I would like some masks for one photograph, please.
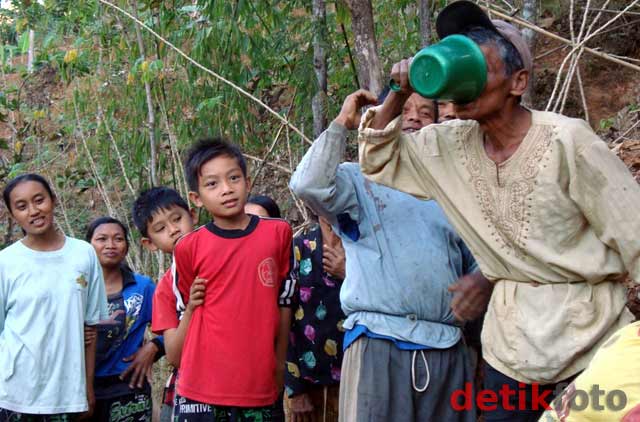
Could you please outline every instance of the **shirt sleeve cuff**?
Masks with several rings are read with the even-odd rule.
[[[396,137],[400,134],[402,125],[402,116],[400,115],[388,123],[384,129],[374,129],[370,127],[373,119],[381,106],[373,107],[366,111],[360,122],[359,133],[359,137],[366,137],[368,143],[380,143]]]
[[[346,138],[348,135],[349,130],[344,126],[334,120],[335,121],[332,121],[327,129],[328,132],[332,132],[332,134],[338,137],[342,137]]]

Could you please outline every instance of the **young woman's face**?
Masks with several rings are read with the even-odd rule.
[[[91,239],[91,243],[97,254],[101,265],[105,268],[111,268],[119,266],[126,256],[127,252],[127,245],[125,235],[123,230],[118,224],[110,223],[100,225],[96,228]]]
[[[44,234],[53,229],[54,212],[55,202],[47,190],[41,183],[34,181],[27,181],[17,184],[10,194],[11,215],[20,227],[25,231],[27,235],[36,236]]]

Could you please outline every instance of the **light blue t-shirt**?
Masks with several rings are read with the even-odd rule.
[[[334,122],[314,143],[297,168],[290,182],[291,189],[319,215],[327,218],[341,237],[346,255],[346,277],[342,285],[340,297],[342,307],[347,317],[343,327],[349,330],[358,324],[378,335],[433,348],[449,348],[461,339],[461,330],[456,324],[450,305],[452,294],[446,289],[464,275],[476,270],[477,266],[469,250],[450,224],[440,206],[434,201],[421,201],[405,193],[375,183],[364,178],[357,163],[341,163],[345,148],[346,130]]]
[[[66,236],[64,245],[60,250],[44,252],[32,250],[18,241],[0,252],[0,407],[17,412],[33,414],[49,414],[83,412],[87,410],[84,335],[84,324],[93,325],[108,318],[106,295],[101,267],[93,247],[83,241]]]

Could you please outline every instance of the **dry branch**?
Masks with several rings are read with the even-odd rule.
[[[105,128],[113,146],[117,157],[118,161],[120,167],[127,186],[132,195],[135,197],[136,193],[128,176],[122,155],[120,151],[114,136],[106,119],[104,114],[103,109],[99,100],[100,96],[96,94],[98,112],[99,124],[101,121]]]
[[[266,165],[277,169],[289,175],[291,175],[293,172],[285,167],[274,163],[268,162],[267,161]],[[259,162],[263,162],[266,161],[258,157],[245,153],[242,154],[248,159]]]
[[[563,45],[556,47],[546,51],[535,57],[534,56],[534,61],[536,61],[554,53],[560,50],[562,50],[568,48],[568,45]]]
[[[161,113],[167,132],[169,140],[172,160],[174,168],[176,168],[177,177],[175,182],[183,198],[187,198],[189,190],[184,173],[184,169],[181,163],[180,156],[178,150],[177,140],[168,118],[168,115],[165,103],[158,98],[156,100],[160,107]],[[189,207],[191,207],[191,202],[187,200]]]
[[[280,137],[283,130],[286,126],[285,125],[281,125],[272,143],[267,151],[264,155],[258,167],[255,172],[251,177],[252,183],[255,184],[262,171],[266,164],[268,164],[268,160],[269,156],[275,147]]]
[[[638,121],[637,121],[628,129],[617,138],[613,141],[613,144],[617,143],[625,138],[625,136],[631,132],[634,129],[640,125],[640,120]]]
[[[110,216],[125,222],[128,227],[129,231],[132,231],[128,219],[123,219],[119,217],[117,210],[113,205],[107,193],[106,185],[100,175],[95,161],[88,146],[87,138],[82,128],[82,123],[80,119],[80,115],[75,95],[73,95],[73,104],[75,113],[76,125],[77,129],[76,134],[78,134],[82,142],[86,154],[89,161],[90,167],[95,179],[97,188],[104,202]],[[134,269],[141,268],[141,262],[139,254],[135,248],[132,249],[135,262],[133,262],[130,256],[127,256],[127,261]],[[80,151],[77,144],[77,136],[73,137],[75,145],[76,151]]]
[[[602,8],[588,8],[588,10],[592,11],[596,11],[608,13],[618,13],[621,11],[617,10],[614,10]],[[636,12],[626,11],[625,14],[632,15],[640,15],[640,12]]]
[[[262,159],[263,160],[253,176],[251,178],[254,184],[255,184],[264,167],[268,162],[269,156],[275,147],[279,139],[283,129],[287,126],[281,125],[272,143]],[[293,94],[290,106],[287,113],[286,117],[288,120],[293,109],[293,105],[295,101],[297,94],[297,87]]]
[[[636,71],[640,71],[640,66],[638,66],[616,58],[607,53],[601,52],[588,47],[581,46],[577,46],[569,40],[551,32],[545,30],[535,25],[529,23],[520,19],[501,12],[489,7],[480,5],[481,7],[490,12],[503,19],[514,22],[522,26],[533,30],[548,37],[555,39],[575,48],[575,49],[582,48],[591,54],[632,69]]]
[[[144,81],[147,109],[147,128],[149,133],[150,155],[150,174],[152,186],[158,186],[157,165],[157,146],[155,136],[155,113],[152,99],[151,86],[150,81],[146,80]],[[135,25],[135,31],[140,57],[144,61],[146,58],[144,43],[138,22],[139,22],[137,14],[138,6],[138,2],[134,0],[132,6],[136,20]]]

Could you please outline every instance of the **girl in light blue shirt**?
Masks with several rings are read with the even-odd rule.
[[[57,200],[48,182],[40,175],[26,174],[9,181],[3,192],[4,202],[12,218],[23,229],[24,237],[0,252],[0,420],[72,420],[89,409],[93,399],[92,381],[95,352],[95,342],[84,343],[84,326],[95,326],[99,321],[108,318],[107,305],[101,267],[93,248],[86,242],[66,236],[55,227],[54,212]]]

